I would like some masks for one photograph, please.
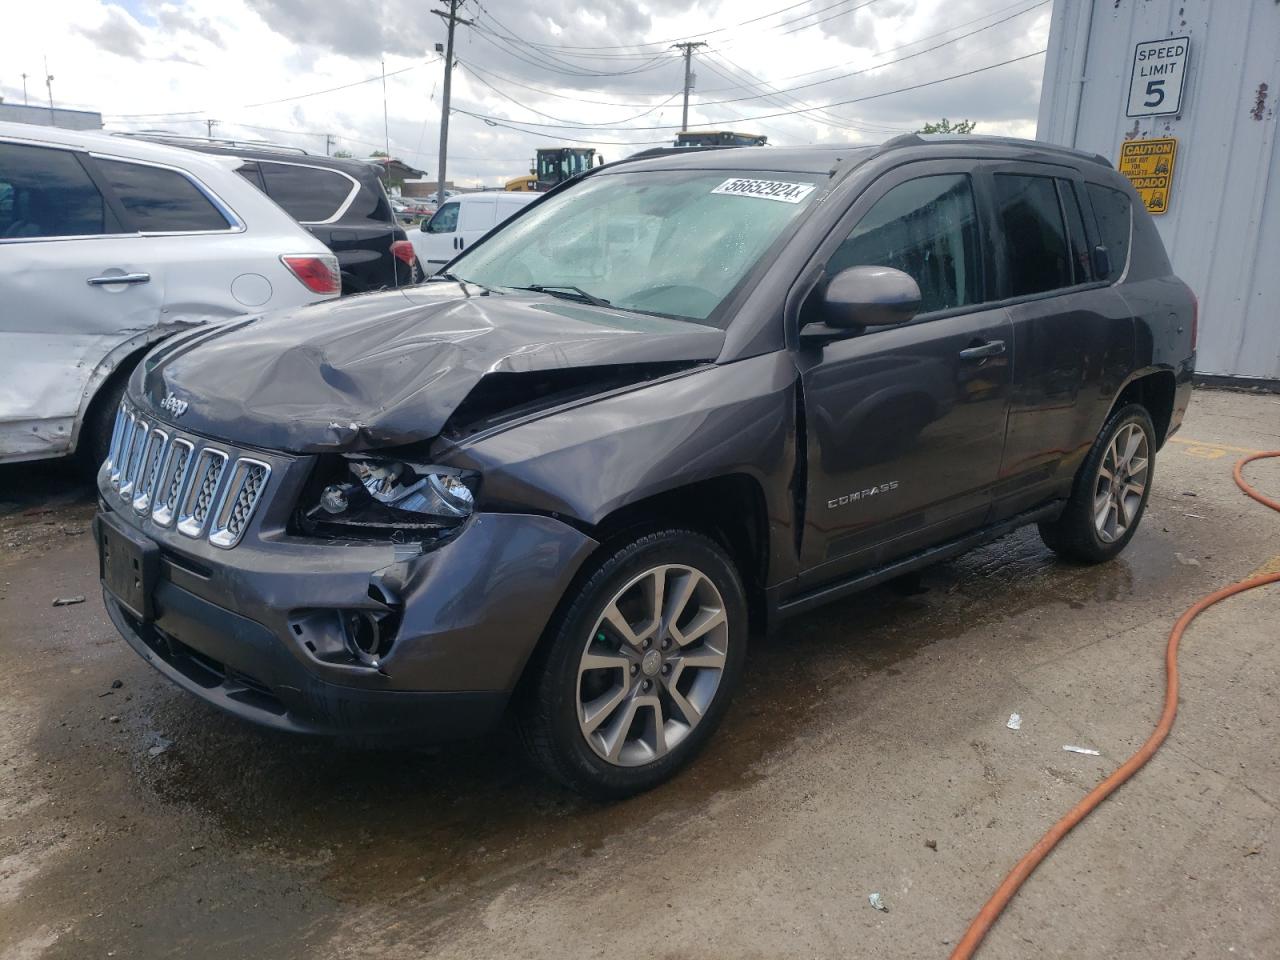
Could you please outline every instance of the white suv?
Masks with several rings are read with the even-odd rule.
[[[114,412],[129,372],[154,343],[181,330],[245,314],[325,300],[339,294],[340,278],[334,254],[234,170],[238,161],[111,135],[0,122],[0,463],[62,456],[80,449],[95,465],[106,452]]]

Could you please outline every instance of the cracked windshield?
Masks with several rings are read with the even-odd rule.
[[[600,175],[543,202],[454,264],[452,271],[458,278],[493,288],[542,289],[551,294],[632,310],[707,322],[754,265],[816,195],[815,179],[802,174],[737,173],[701,170],[694,172],[640,172]]]

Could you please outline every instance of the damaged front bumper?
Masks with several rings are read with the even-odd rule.
[[[308,458],[295,459],[249,451],[271,468],[260,506],[231,550],[180,530],[178,524],[162,525],[120,493],[106,466],[99,474],[100,512],[93,522],[108,614],[132,648],[178,685],[229,713],[281,730],[435,741],[474,735],[497,721],[557,602],[596,541],[570,526],[547,516],[479,512],[454,538],[431,550],[416,544],[323,540],[290,534],[287,520],[311,465]],[[247,451],[229,450],[231,464]],[[358,635],[371,629],[381,633],[372,639]]]

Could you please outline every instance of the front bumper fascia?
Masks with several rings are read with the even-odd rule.
[[[417,740],[444,740],[480,733],[498,719],[532,651],[581,564],[598,544],[576,528],[548,516],[478,512],[453,539],[431,550],[387,543],[329,542],[289,535],[273,524],[270,509],[232,550],[219,549],[131,512],[105,489],[99,509],[159,547],[158,573],[150,601],[154,617],[146,622],[132,615],[104,588],[105,606],[114,624],[135,650],[178,685],[225,711],[277,729],[309,733],[376,735],[411,732]],[[338,627],[341,611],[393,611],[397,625],[391,647],[375,666],[318,657],[316,650],[334,649],[333,639],[319,634]]]

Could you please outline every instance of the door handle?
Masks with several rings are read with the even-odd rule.
[[[134,273],[109,276],[100,276],[88,278],[86,282],[90,285],[131,284],[136,284],[149,282],[151,278],[148,273]]]
[[[978,360],[1001,355],[1006,352],[1006,346],[1004,340],[993,340],[968,347],[959,351],[959,357],[963,360]]]
[[[458,239],[458,250],[465,250],[465,242],[464,238],[460,237]]]

